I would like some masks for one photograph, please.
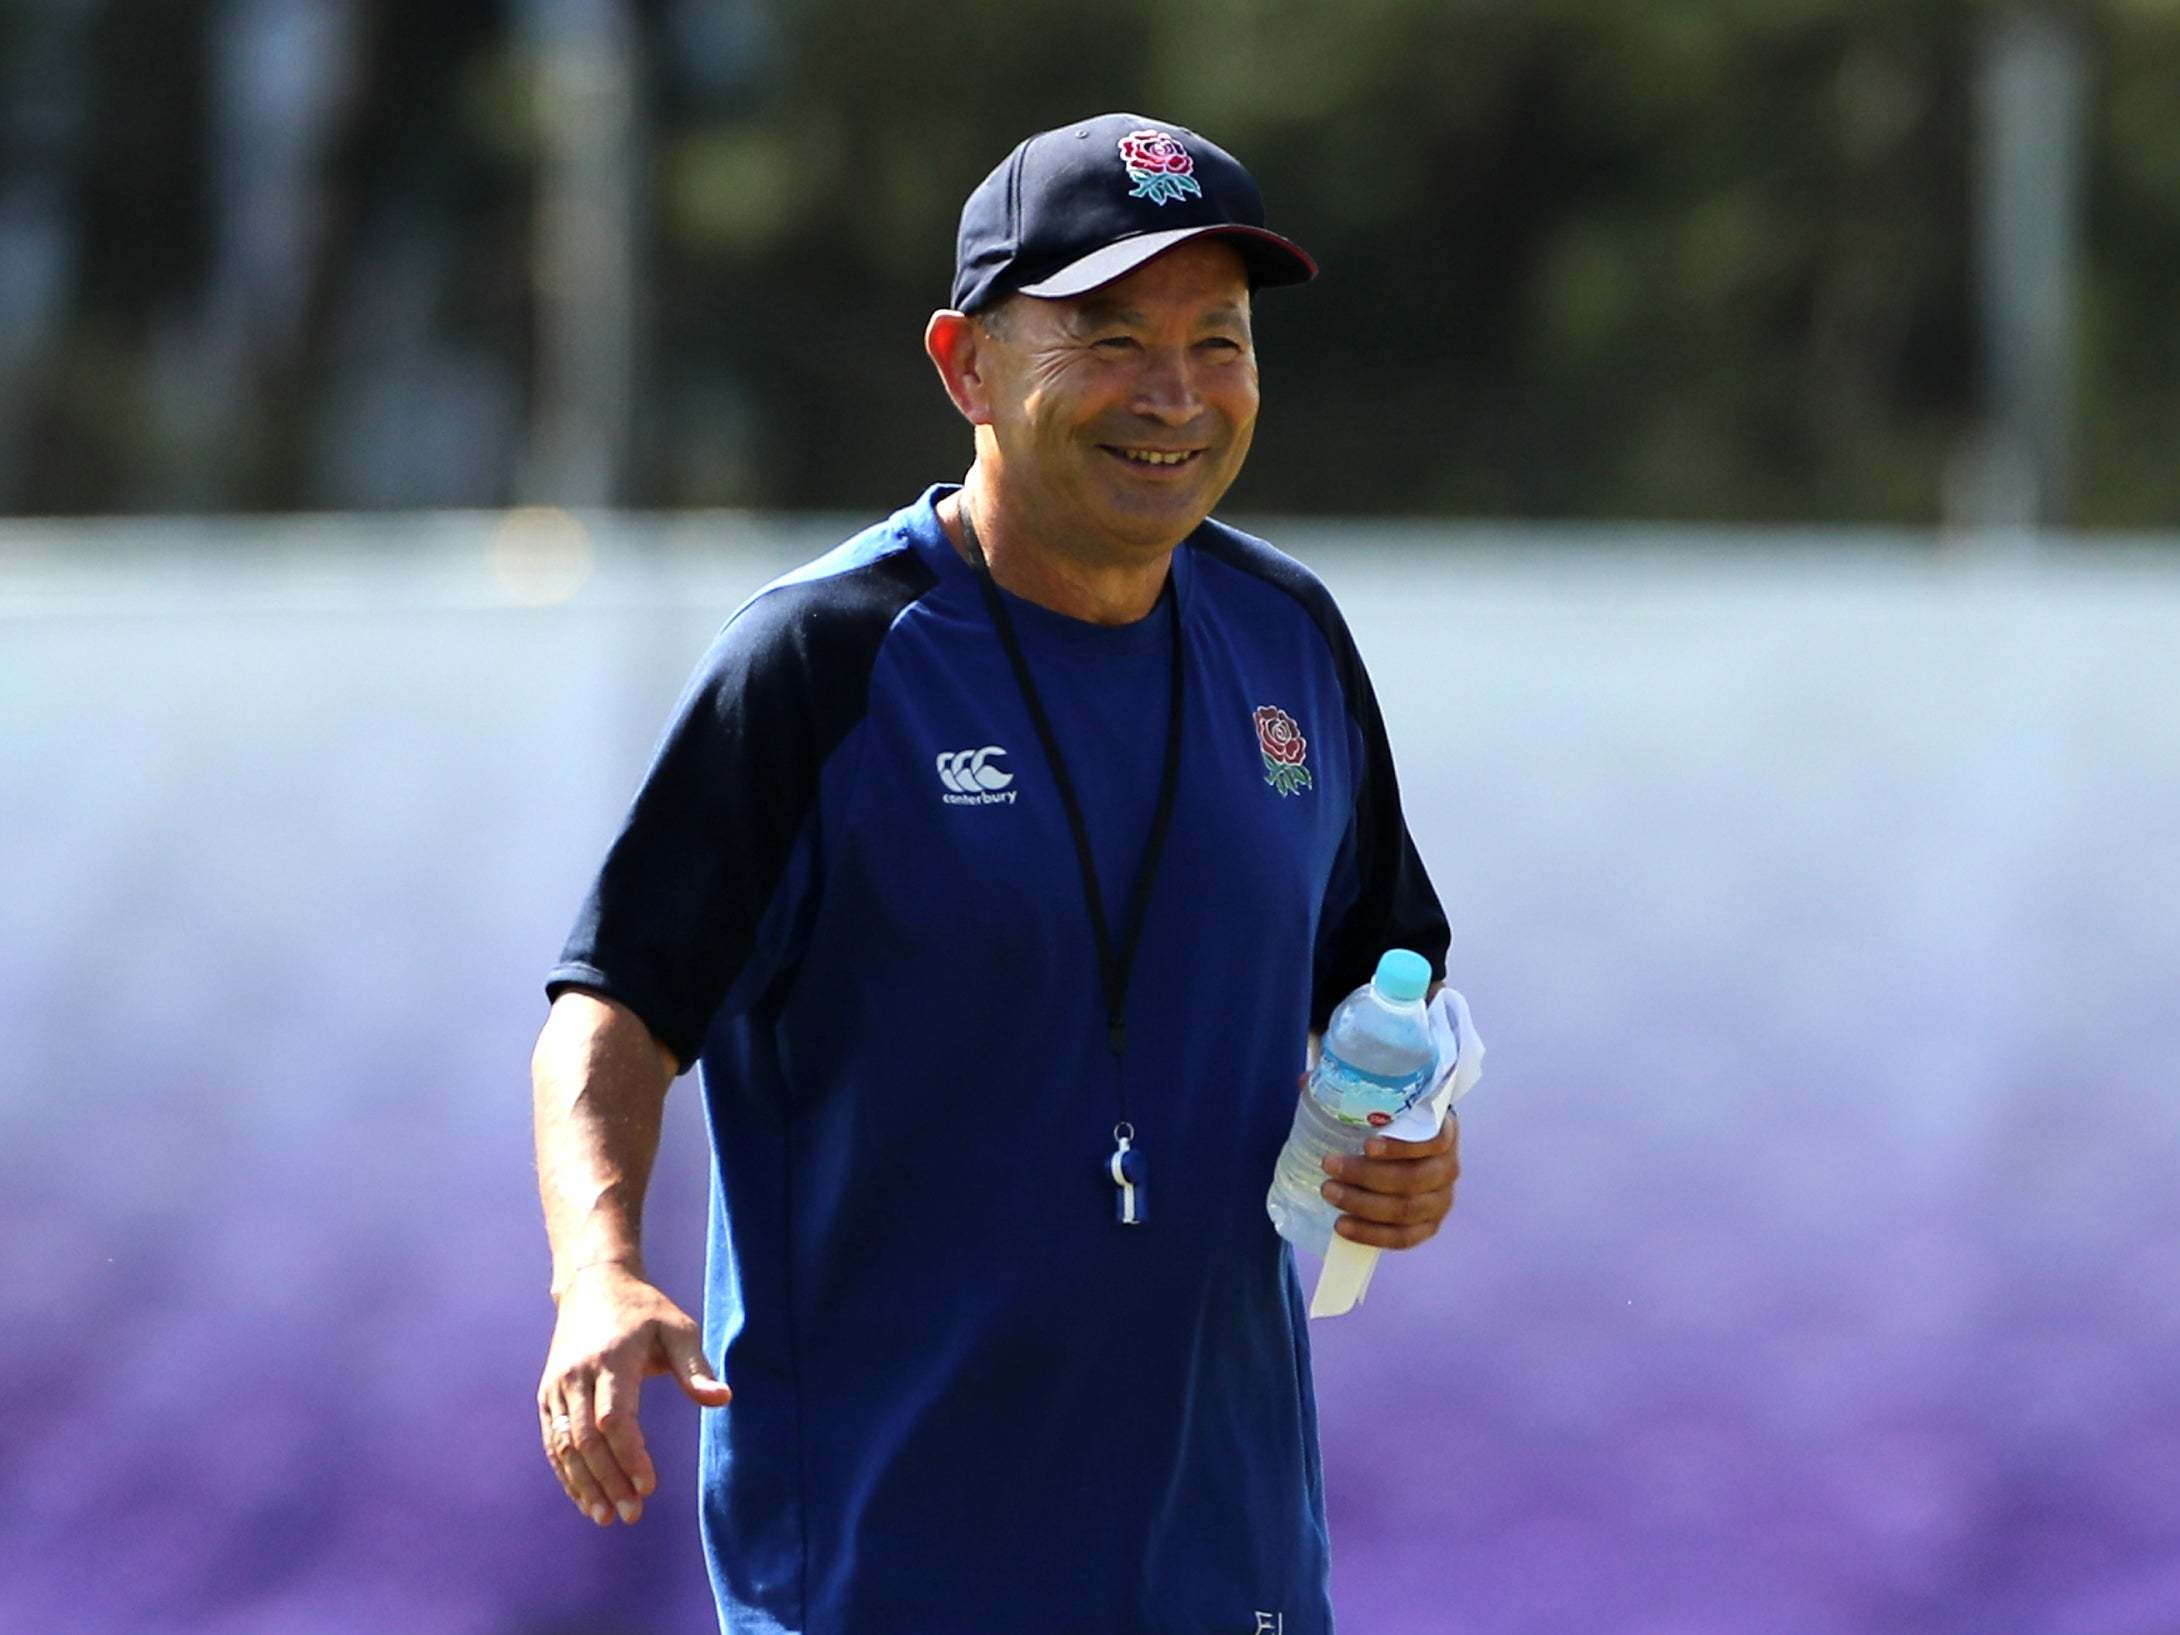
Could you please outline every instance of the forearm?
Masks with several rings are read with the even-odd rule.
[[[658,1146],[664,1099],[676,1070],[672,1059],[633,1012],[592,995],[571,990],[556,999],[534,1050],[532,1065],[534,1141],[541,1201],[552,1255],[552,1291],[556,1299],[578,1270],[604,1263],[619,1263],[641,1274],[642,1204]]]

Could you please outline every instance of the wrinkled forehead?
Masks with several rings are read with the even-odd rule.
[[[1120,278],[1076,296],[1043,297],[1014,293],[991,310],[1069,328],[1115,320],[1146,327],[1163,322],[1247,325],[1251,309],[1251,281],[1245,259],[1230,245],[1201,239],[1177,247]]]

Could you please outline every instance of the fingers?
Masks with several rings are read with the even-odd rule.
[[[609,1525],[615,1512],[592,1476],[574,1441],[571,1416],[560,1412],[558,1400],[541,1400],[539,1405],[542,1437],[548,1460],[571,1502],[599,1526]]]
[[[582,1467],[577,1477],[587,1473],[592,1491],[601,1496],[609,1514],[601,1518],[594,1503],[585,1507],[593,1520],[607,1526],[614,1514],[631,1523],[640,1517],[641,1504],[632,1481],[600,1421],[606,1393],[601,1387],[610,1376],[602,1374],[574,1382],[563,1398],[561,1411],[570,1421],[567,1437],[574,1450],[569,1464]],[[617,1429],[624,1427],[630,1416],[626,1406],[615,1400]]]
[[[1394,1197],[1364,1193],[1330,1184],[1325,1188],[1327,1199],[1343,1212],[1334,1222],[1334,1231],[1364,1245],[1398,1249],[1413,1248],[1436,1234],[1451,1206],[1451,1192],[1417,1197]]]
[[[1341,1235],[1367,1245],[1396,1249],[1413,1247],[1435,1234],[1452,1207],[1455,1185],[1460,1174],[1457,1122],[1449,1117],[1436,1136],[1420,1143],[1373,1137],[1362,1156],[1334,1155],[1323,1161],[1330,1178],[1321,1189],[1322,1196],[1343,1214],[1334,1227]]]
[[[617,1517],[626,1524],[640,1519],[643,1499],[656,1490],[658,1480],[637,1421],[641,1375],[596,1362],[548,1372],[539,1394],[541,1429],[547,1456],[570,1499],[596,1524],[607,1527]]]
[[[625,1299],[620,1308],[603,1312],[573,1296],[563,1302],[552,1353],[537,1397],[545,1452],[571,1501],[600,1526],[640,1520],[644,1500],[657,1491],[658,1478],[639,1423],[641,1382],[649,1375],[668,1372],[700,1406],[722,1407],[732,1394],[706,1362],[698,1324],[646,1285],[632,1315]]]
[[[1459,1120],[1448,1113],[1434,1137],[1424,1141],[1405,1141],[1376,1134],[1368,1139],[1361,1155],[1331,1154],[1322,1161],[1327,1173],[1345,1182],[1376,1191],[1412,1191],[1432,1189],[1459,1178]]]
[[[642,1501],[657,1489],[656,1473],[649,1456],[638,1418],[640,1378],[609,1372],[601,1378],[597,1395],[597,1422],[613,1467],[623,1473],[631,1493],[630,1500],[616,1506],[622,1521],[632,1523],[641,1517]]]
[[[1401,1160],[1432,1156],[1444,1153],[1457,1153],[1459,1142],[1459,1119],[1450,1112],[1443,1117],[1437,1134],[1424,1141],[1405,1141],[1381,1135],[1371,1137],[1364,1149],[1369,1157]]]
[[[1376,1160],[1365,1157],[1336,1156],[1326,1160],[1326,1171],[1335,1181],[1365,1193],[1403,1195],[1450,1191],[1460,1176],[1459,1162],[1451,1153],[1436,1156],[1405,1160]]]
[[[733,1396],[729,1387],[714,1374],[703,1353],[699,1334],[693,1322],[685,1325],[673,1325],[662,1332],[661,1345],[667,1359],[668,1371],[687,1394],[702,1407],[724,1406]]]

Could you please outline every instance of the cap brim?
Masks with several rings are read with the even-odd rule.
[[[1102,247],[1036,283],[1019,287],[1019,293],[1048,300],[1082,295],[1121,278],[1151,260],[1185,242],[1204,237],[1220,237],[1233,240],[1249,266],[1253,285],[1299,284],[1313,279],[1319,271],[1316,262],[1295,243],[1269,230],[1241,224],[1225,223],[1180,228],[1136,235]]]

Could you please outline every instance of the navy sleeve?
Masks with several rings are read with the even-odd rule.
[[[687,1070],[721,1009],[744,1010],[789,976],[814,889],[815,803],[823,766],[865,714],[871,672],[892,620],[933,582],[912,552],[899,551],[841,572],[775,585],[742,609],[721,632],[685,691],[546,985],[550,997],[572,986],[595,990],[630,1007]]]
[[[1336,867],[1319,935],[1312,1003],[1312,1028],[1321,1032],[1338,1000],[1370,978],[1383,951],[1396,947],[1411,949],[1430,961],[1435,978],[1444,980],[1451,937],[1446,917],[1406,824],[1390,747],[1373,686],[1343,621],[1334,609],[1327,635],[1333,642],[1350,715],[1360,746],[1355,806]]]

